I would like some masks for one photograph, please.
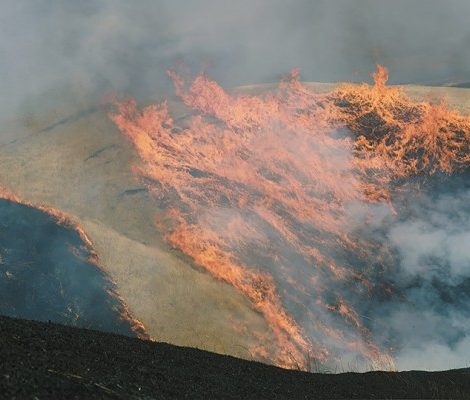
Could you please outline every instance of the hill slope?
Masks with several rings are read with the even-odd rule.
[[[63,211],[77,220],[90,238],[99,257],[101,266],[117,285],[117,290],[129,307],[130,312],[144,324],[150,336],[157,340],[219,352],[249,359],[253,355],[247,350],[262,337],[269,337],[272,333],[261,315],[252,309],[248,300],[231,286],[216,280],[202,271],[192,267],[191,261],[169,247],[161,235],[155,232],[156,206],[148,192],[132,173],[131,166],[139,164],[135,152],[109,119],[104,107],[94,107],[90,104],[77,104],[50,96],[23,117],[0,123],[0,185],[28,202],[45,205]],[[417,99],[446,97],[452,106],[466,111],[470,104],[469,89],[441,87],[404,86],[406,93]],[[242,86],[234,91],[245,94],[260,94],[276,89],[276,84]],[[191,115],[180,101],[169,101],[170,110],[175,119],[187,120]],[[320,91],[332,90],[334,84],[306,83],[308,87]],[[251,330],[240,336],[239,326],[249,326]]]
[[[79,329],[52,324],[0,317],[0,392],[5,399],[22,398],[47,399],[51,398],[122,399],[166,399],[179,398],[204,399],[223,398],[227,399],[248,398],[258,399],[387,398],[470,398],[470,370],[456,370],[441,372],[405,372],[395,373],[383,372],[332,374],[312,374],[287,370],[195,349],[181,347],[99,332]]]

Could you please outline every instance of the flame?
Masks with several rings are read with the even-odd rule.
[[[470,159],[470,119],[450,109],[445,103],[415,102],[408,98],[400,88],[386,86],[388,71],[381,65],[373,75],[374,84],[344,84],[329,93],[315,93],[300,82],[298,70],[293,70],[289,78],[281,82],[276,92],[261,96],[232,95],[202,74],[189,83],[174,71],[168,71],[177,95],[192,112],[190,119],[180,127],[172,118],[165,102],[140,109],[132,98],[115,104],[116,111],[109,116],[134,145],[144,166],[134,168],[165,212],[167,220],[158,226],[166,231],[167,241],[216,278],[235,287],[249,299],[254,309],[263,314],[277,341],[275,346],[254,346],[252,350],[282,367],[307,369],[311,359],[321,362],[340,358],[343,351],[352,351],[382,369],[393,365],[392,354],[375,343],[364,318],[352,307],[358,297],[370,298],[378,289],[388,296],[394,295],[391,288],[373,283],[376,272],[367,265],[375,251],[374,243],[354,235],[349,228],[351,217],[350,208],[353,203],[365,209],[372,203],[383,203],[393,207],[393,194],[406,179],[431,175],[438,172],[449,174],[468,166]],[[377,255],[378,268],[387,268]]]

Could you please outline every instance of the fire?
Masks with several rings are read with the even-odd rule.
[[[115,104],[117,110],[109,116],[134,145],[144,167],[135,168],[166,213],[167,221],[159,227],[166,229],[166,240],[215,277],[235,287],[251,301],[253,308],[263,314],[277,341],[276,346],[254,347],[257,354],[263,354],[280,366],[307,369],[311,358],[321,363],[340,358],[343,351],[353,352],[381,368],[390,367],[392,354],[375,343],[364,318],[353,307],[357,298],[370,298],[378,289],[386,296],[394,295],[391,288],[374,284],[374,276],[387,264],[377,255],[375,260],[379,270],[371,270],[369,262],[375,251],[374,243],[355,235],[351,229],[351,205],[367,210],[368,205],[375,203],[393,205],[393,195],[404,181],[437,173],[450,173],[469,166],[470,158],[470,119],[448,108],[445,103],[413,102],[399,88],[386,86],[388,71],[380,65],[373,75],[374,85],[344,84],[329,93],[315,93],[300,82],[298,70],[293,70],[289,78],[281,82],[277,91],[263,96],[232,95],[202,74],[189,83],[174,71],[169,72],[177,95],[193,113],[187,125],[180,126],[173,120],[165,102],[140,109],[132,98]]]
[[[427,102],[415,103],[405,96],[400,88],[385,86],[388,76],[387,70],[380,66],[373,76],[376,84],[372,87],[365,85],[345,85],[332,94],[336,105],[345,110],[344,122],[356,135],[356,149],[359,157],[372,157],[390,172],[390,178],[402,177],[440,172],[449,174],[455,171],[466,167],[470,161],[470,118],[450,109],[444,101],[434,104]]]

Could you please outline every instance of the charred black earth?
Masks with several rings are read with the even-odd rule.
[[[0,314],[20,318],[48,321],[81,327],[107,331],[128,335],[134,335],[131,325],[127,319],[122,318],[124,305],[114,292],[114,285],[98,267],[89,261],[90,250],[75,230],[59,223],[49,214],[33,207],[1,199],[0,207]]]
[[[180,347],[101,332],[51,324],[0,317],[0,398],[5,399],[47,399],[56,398],[79,399],[255,399],[419,399],[429,398],[448,399],[462,399],[470,397],[470,369],[436,372],[411,371],[398,373],[384,372],[329,374],[313,374],[283,369],[190,348]]]

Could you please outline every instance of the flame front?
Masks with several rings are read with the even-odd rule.
[[[393,289],[377,279],[391,264],[387,254],[378,251],[373,239],[356,234],[351,221],[361,215],[365,224],[370,204],[384,204],[393,209],[393,197],[406,184],[437,172],[449,173],[468,167],[470,159],[470,118],[449,109],[444,103],[412,102],[400,89],[386,86],[388,72],[380,65],[374,75],[374,86],[346,84],[328,93],[315,93],[300,82],[298,71],[294,69],[289,79],[281,82],[277,91],[263,96],[231,95],[202,74],[189,84],[174,71],[169,72],[177,94],[193,114],[182,126],[174,121],[165,102],[138,110],[134,99],[116,103],[116,111],[109,116],[134,145],[144,165],[136,169],[165,213],[167,219],[158,225],[165,231],[167,241],[192,259],[216,278],[232,285],[249,299],[254,309],[263,314],[277,341],[254,350],[279,366],[307,369],[312,359],[322,363],[341,358],[345,352],[358,355],[379,368],[389,368],[393,364],[391,350],[377,344],[367,325],[367,319],[353,306],[361,300],[393,296]]]

